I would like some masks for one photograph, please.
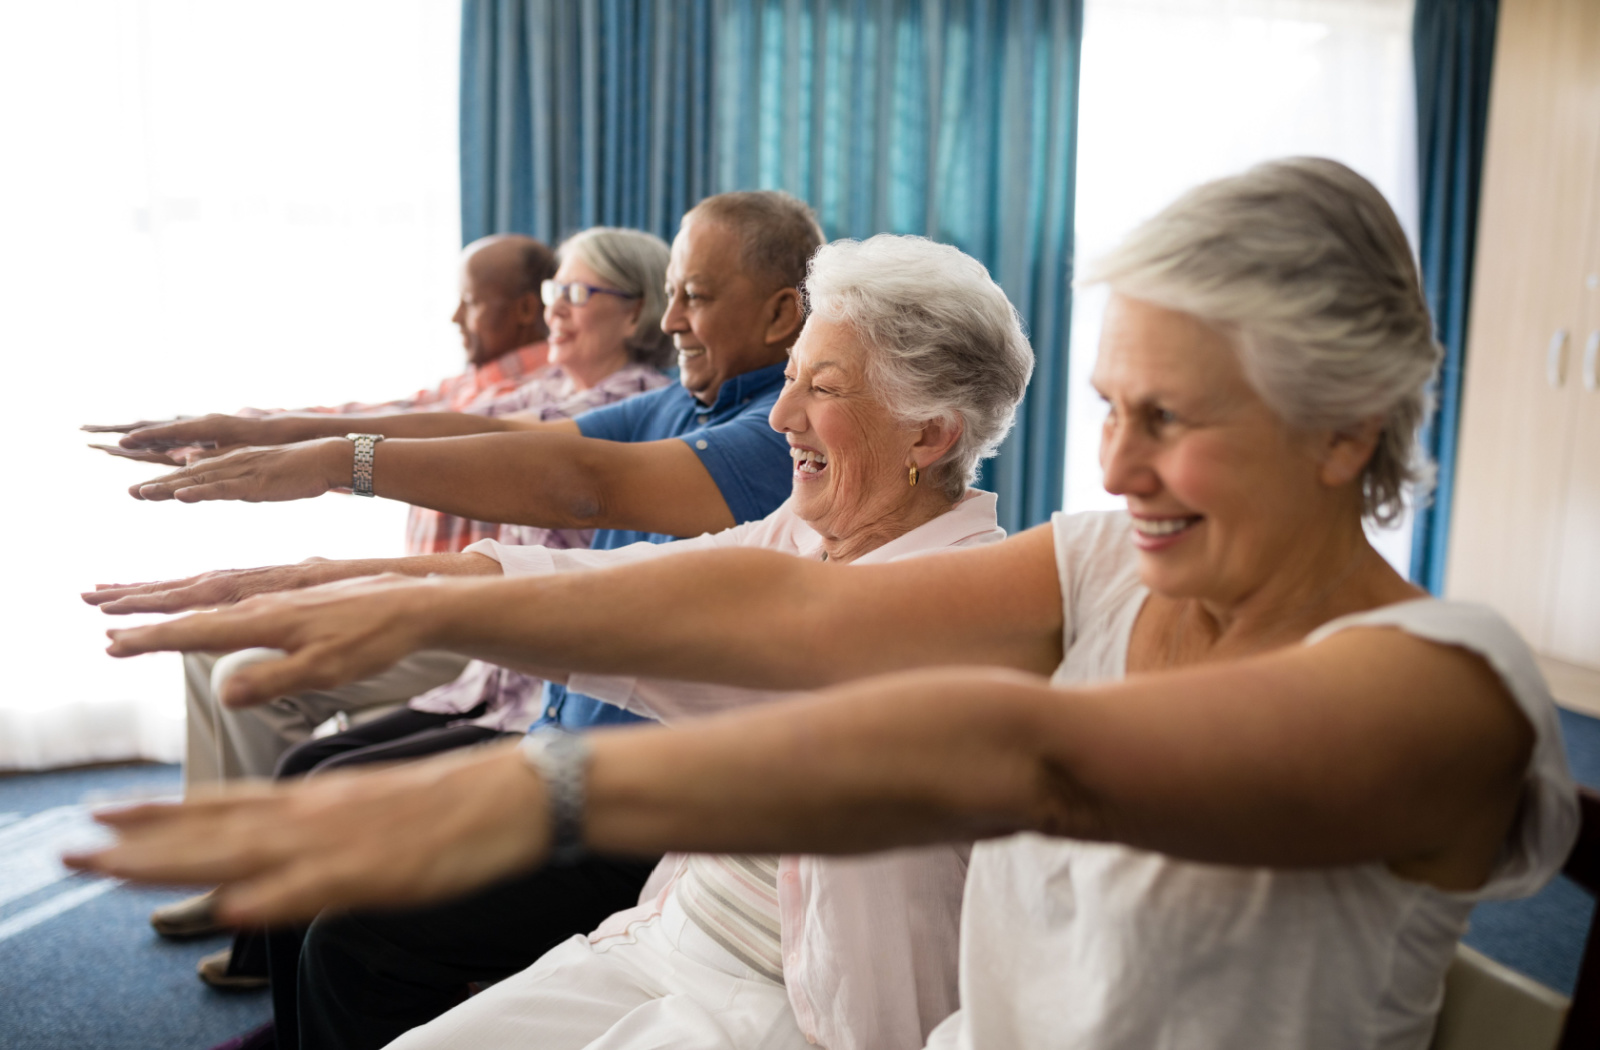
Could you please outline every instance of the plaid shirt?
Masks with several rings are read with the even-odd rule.
[[[668,378],[649,366],[630,364],[587,389],[579,389],[558,366],[549,366],[533,375],[509,393],[475,398],[461,411],[493,417],[520,415],[547,421],[567,420],[595,407],[615,402],[668,384]],[[482,539],[495,539],[504,543],[541,545],[561,549],[589,546],[595,530],[553,530],[477,521],[413,506],[407,519],[406,554],[454,553]]]

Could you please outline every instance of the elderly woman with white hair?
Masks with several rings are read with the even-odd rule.
[[[813,696],[726,715],[672,733],[637,728],[589,735],[580,746],[538,745],[259,797],[108,814],[123,841],[76,864],[124,875],[222,879],[224,908],[240,918],[292,915],[312,905],[440,897],[570,849],[846,852],[975,839],[962,919],[960,1008],[930,1035],[931,1048],[1426,1048],[1455,946],[1476,901],[1531,893],[1557,871],[1575,835],[1578,812],[1551,699],[1526,646],[1492,610],[1430,598],[1398,576],[1367,543],[1363,521],[1390,518],[1424,474],[1413,442],[1438,354],[1409,249],[1391,210],[1368,182],[1331,160],[1276,161],[1193,190],[1141,227],[1096,273],[1113,290],[1093,379],[1110,408],[1101,443],[1107,489],[1127,499],[1126,512],[1066,516],[999,544],[910,563],[828,568],[748,551],[708,552],[579,577],[394,583],[228,610],[116,634],[113,653],[275,641],[291,655],[235,686],[243,699],[313,676],[364,674],[421,645],[441,645],[593,673],[698,677],[767,688],[830,687]],[[404,816],[418,828],[406,841],[363,826]],[[487,1025],[498,1003],[494,988],[461,1008]],[[537,1020],[500,1016],[498,1032],[537,1032]],[[429,1046],[427,1027],[402,1045]]]
[[[721,532],[665,544],[593,552],[481,542],[453,560],[329,563],[222,574],[254,592],[268,576],[273,589],[380,569],[537,575],[616,566],[693,552],[755,547],[833,566],[890,562],[931,551],[999,542],[995,495],[969,489],[980,461],[998,448],[1026,388],[1034,360],[1015,311],[981,264],[951,247],[919,238],[886,236],[825,246],[813,257],[805,287],[811,316],[790,356],[785,385],[769,421],[790,439],[794,494],[774,515]],[[741,1032],[756,1024],[803,1047],[808,1032],[821,1031],[834,1047],[915,1047],[956,1005],[956,950],[967,847],[941,845],[860,860],[769,856],[694,855],[667,857],[640,907],[613,917],[587,941],[580,938],[513,982],[551,987],[553,966],[583,990],[578,1026],[613,1023],[619,965],[651,968],[659,988],[639,995],[628,1016],[697,1004],[716,1018],[676,1022]],[[340,1046],[377,1046],[437,1013],[426,1005],[438,996],[453,1002],[467,981],[505,977],[497,964],[453,974],[457,987],[396,987],[337,963],[370,944],[405,945],[408,915],[318,919],[299,953],[301,980],[274,979],[278,1031],[296,1026],[303,1046],[320,1046],[317,1018],[337,1012],[336,1003],[384,998],[386,1009],[361,1009],[372,1030],[340,1034]],[[773,698],[775,693],[677,682],[572,677],[569,686],[638,714],[667,721]],[[553,889],[518,885],[521,894],[495,893],[493,908],[546,909],[569,907]],[[143,594],[215,602],[218,576],[139,590]],[[715,1007],[730,983],[743,990],[736,1010]],[[550,1025],[562,1011],[543,1002],[532,1011]],[[691,968],[677,960],[686,952],[702,964]],[[531,963],[543,946],[529,944]]]

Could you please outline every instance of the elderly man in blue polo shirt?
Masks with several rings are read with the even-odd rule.
[[[341,486],[463,516],[555,528],[598,528],[594,548],[667,541],[765,517],[789,495],[791,466],[787,441],[766,422],[782,386],[783,365],[804,317],[798,289],[810,255],[824,240],[810,208],[786,194],[765,191],[722,194],[703,201],[686,215],[672,249],[663,328],[675,337],[681,383],[563,421],[547,423],[487,419],[460,436],[362,442],[340,437],[247,449],[196,464],[130,490],[142,499],[263,501],[307,498]],[[634,902],[655,860],[596,858],[538,874],[443,907],[396,915],[342,917],[315,923],[301,953],[297,931],[274,935],[271,947],[277,1046],[377,1047],[454,1005],[467,982],[494,979],[524,968],[550,947]],[[458,572],[469,555],[431,555],[402,559],[320,563],[216,574],[172,584],[103,591],[89,597],[111,613],[169,609],[376,572]],[[619,708],[548,683],[539,721],[575,729],[637,719]],[[129,434],[123,443],[171,441],[174,435],[154,430]]]

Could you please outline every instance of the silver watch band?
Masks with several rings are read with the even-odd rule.
[[[550,860],[557,863],[570,863],[584,855],[583,822],[587,766],[589,758],[589,747],[584,737],[549,724],[531,730],[519,745],[523,760],[536,771],[544,782],[549,798],[549,814],[551,825]]]
[[[353,493],[360,496],[373,497],[373,468],[375,444],[384,440],[384,435],[376,434],[350,433],[345,436],[354,444],[354,463],[351,489]]]

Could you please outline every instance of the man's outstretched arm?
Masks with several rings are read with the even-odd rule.
[[[471,519],[523,524],[545,528],[615,528],[689,536],[730,527],[736,523],[722,491],[691,448],[678,439],[633,443],[583,438],[574,423],[564,421],[530,432],[381,442],[374,448],[373,489],[377,495]],[[351,485],[354,445],[341,437],[284,446],[240,449],[132,487],[129,493],[138,499],[198,502],[213,500],[278,501],[308,498]]]
[[[381,434],[390,438],[422,438],[550,429],[551,425],[530,416],[511,414],[499,417],[444,411],[391,411],[371,414],[281,413],[259,418],[224,414],[210,414],[193,418],[155,422],[145,421],[124,425],[83,427],[87,431],[97,433],[124,433],[117,443],[121,449],[158,451],[178,447],[224,448],[289,444],[358,432]]]

